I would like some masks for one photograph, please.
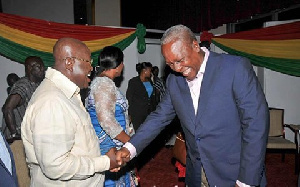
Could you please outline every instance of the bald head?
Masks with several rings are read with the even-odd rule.
[[[87,78],[92,69],[92,67],[90,63],[91,59],[91,55],[90,51],[86,45],[81,41],[77,39],[71,38],[60,38],[56,43],[53,48],[53,54],[55,61],[53,68],[59,71],[67,77],[73,82],[81,88],[84,88],[88,86],[89,79]]]
[[[59,66],[59,62],[60,63],[67,57],[69,57],[76,56],[79,51],[83,50],[83,52],[90,53],[90,52],[87,46],[81,41],[77,39],[71,38],[60,38],[56,43],[53,48],[53,54],[55,61],[55,65],[53,66]]]

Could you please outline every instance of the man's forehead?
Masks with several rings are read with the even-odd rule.
[[[178,41],[173,42],[171,45],[170,49],[173,54],[181,54],[183,47],[183,43],[181,41],[177,40]]]

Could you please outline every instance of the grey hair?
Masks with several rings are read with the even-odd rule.
[[[183,25],[180,24],[178,25],[173,26],[166,30],[161,39],[161,45],[163,45],[171,42],[177,40],[185,41],[186,42],[191,43],[196,40],[197,41],[195,34],[187,27]]]

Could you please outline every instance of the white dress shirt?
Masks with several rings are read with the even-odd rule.
[[[207,60],[208,60],[209,52],[205,47],[200,48],[205,52],[204,60],[203,61],[197,74],[195,79],[191,81],[190,81],[186,79],[187,82],[189,87],[192,99],[195,112],[196,115],[198,107],[198,103],[200,96],[200,92],[203,76],[203,75],[205,71]]]
[[[31,174],[31,186],[66,186],[70,187],[83,186],[103,186],[104,178],[104,171],[109,169],[110,165],[110,159],[105,155],[101,156],[98,140],[89,115],[83,105],[79,93],[80,89],[72,81],[55,69],[48,68],[44,79],[31,98],[21,125],[21,132],[26,154],[26,158]]]

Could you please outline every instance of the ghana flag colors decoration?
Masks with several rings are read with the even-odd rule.
[[[64,37],[70,37],[78,39],[84,42],[88,46],[91,51],[91,56],[94,61],[94,66],[97,62],[97,58],[99,53],[105,46],[110,45],[116,46],[123,50],[133,42],[138,37],[138,44],[137,48],[140,53],[144,53],[146,44],[144,37],[146,33],[146,28],[141,24],[137,24],[137,29],[125,28],[116,28],[100,26],[94,26],[82,25],[59,23],[43,20],[20,16],[10,14],[0,13],[0,54],[14,61],[23,63],[27,56],[38,56],[42,58],[46,66],[52,66],[54,62],[52,54],[53,47],[57,39]]]
[[[258,66],[264,67],[275,71],[294,76],[300,76],[300,21],[295,21],[297,22],[290,23],[258,29],[229,34],[225,34],[220,36],[216,36],[212,38],[212,42],[217,46],[223,50],[231,54],[247,57],[253,65]]]

